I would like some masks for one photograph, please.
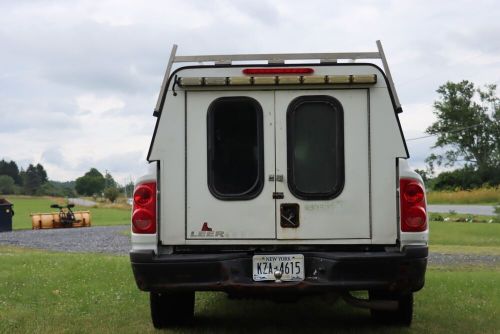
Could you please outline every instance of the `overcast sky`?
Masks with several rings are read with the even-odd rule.
[[[172,44],[179,44],[178,54],[368,51],[376,51],[376,39],[382,40],[404,111],[401,119],[406,138],[420,137],[433,120],[432,103],[437,97],[435,90],[446,81],[470,80],[479,85],[500,82],[500,1],[249,1],[126,1],[122,0],[76,1],[0,1],[0,158],[14,160],[24,168],[30,163],[42,163],[52,180],[73,180],[92,167],[111,172],[120,183],[140,176],[147,168],[145,159],[155,122],[152,113]],[[408,141],[413,167],[423,167],[434,138]]]

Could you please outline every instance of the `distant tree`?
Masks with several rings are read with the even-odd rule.
[[[45,192],[46,195],[60,196],[65,197],[74,197],[76,196],[75,187],[75,181],[67,181],[63,182],[50,180],[49,181],[46,185],[50,184],[50,188],[49,186],[47,186],[48,192],[52,192],[53,194]]]
[[[14,161],[7,162],[7,161],[2,159],[1,161],[0,159],[0,175],[7,175],[11,177],[14,180],[15,184],[20,185],[23,183],[19,174],[19,169],[17,165]]]
[[[15,184],[14,180],[11,176],[7,175],[0,175],[0,194],[13,194],[15,191]]]
[[[102,173],[101,173],[95,168],[91,168],[88,172],[83,175],[86,176],[90,176],[103,178],[104,177]]]
[[[65,196],[61,188],[56,187],[53,183],[49,182],[45,183],[39,187],[36,193],[38,195],[42,195],[53,196],[61,197]]]
[[[105,187],[108,188],[117,188],[117,184],[116,182],[110,173],[106,173],[104,177],[105,177]]]
[[[481,187],[483,183],[480,173],[470,166],[469,166],[451,171],[446,171],[441,173],[433,179],[433,186],[434,190],[444,190],[467,189],[471,189]]]
[[[118,198],[120,194],[119,190],[115,187],[109,187],[104,190],[104,196],[113,203],[114,203],[117,198]]]
[[[41,164],[37,164],[36,167],[35,165],[36,171],[40,179],[42,184],[48,181],[47,173],[46,172],[44,168]]]
[[[425,131],[429,134],[438,136],[434,147],[447,149],[444,154],[431,154],[426,160],[431,170],[435,169],[433,164],[451,166],[458,162],[462,162],[466,165],[480,171],[500,168],[500,98],[496,96],[496,85],[487,85],[485,90],[475,88],[473,83],[466,80],[458,83],[448,82],[440,87],[437,91],[441,97],[434,104],[434,113],[438,119]]]
[[[42,184],[47,181],[47,176],[43,168],[39,163],[37,166],[30,164],[26,170],[23,174],[23,184],[24,192],[29,195],[35,195],[39,189]]]
[[[104,190],[105,186],[105,179],[103,175],[95,168],[91,168],[88,172],[84,174],[84,176],[77,178],[75,185],[75,189],[79,194],[84,195],[91,196],[95,194],[100,194]]]

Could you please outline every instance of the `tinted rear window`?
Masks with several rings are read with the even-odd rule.
[[[261,105],[255,100],[248,97],[224,97],[216,100],[210,105],[207,118],[208,134],[208,185],[211,192],[217,198],[227,200],[239,200],[255,198],[261,191],[264,183],[263,166],[263,118]]]
[[[287,138],[288,170],[288,183],[290,190],[296,197],[308,200],[331,199],[339,195],[344,185],[344,146],[343,123],[343,109],[339,101],[329,96],[303,96],[292,101],[287,112]]]

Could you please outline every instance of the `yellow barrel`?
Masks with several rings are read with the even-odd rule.
[[[31,214],[32,224],[32,229],[40,229],[41,227],[41,214]]]
[[[52,213],[49,213],[45,214],[41,214],[41,228],[44,229],[50,229],[54,227],[54,216]]]
[[[34,214],[31,214],[32,222],[32,229],[49,229],[54,227],[54,215],[51,213],[38,213]]]
[[[74,211],[75,219],[75,223],[72,225],[75,227],[87,227],[91,226],[91,216],[90,211],[76,211],[75,213]],[[77,224],[76,226],[74,225]]]
[[[60,221],[58,213],[35,213],[30,215],[32,220],[32,229],[47,229],[61,227]]]

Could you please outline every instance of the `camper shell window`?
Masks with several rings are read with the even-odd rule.
[[[208,186],[212,194],[217,198],[223,200],[249,200],[259,195],[262,190],[264,183],[263,125],[263,112],[259,103],[254,99],[247,97],[222,97],[213,101],[209,107],[207,116],[208,170]]]
[[[287,148],[288,170],[288,185],[291,192],[298,198],[306,200],[325,200],[337,197],[342,191],[345,179],[344,174],[344,142],[343,109],[341,103],[336,99],[330,96],[302,96],[295,99],[290,103],[287,112]]]

